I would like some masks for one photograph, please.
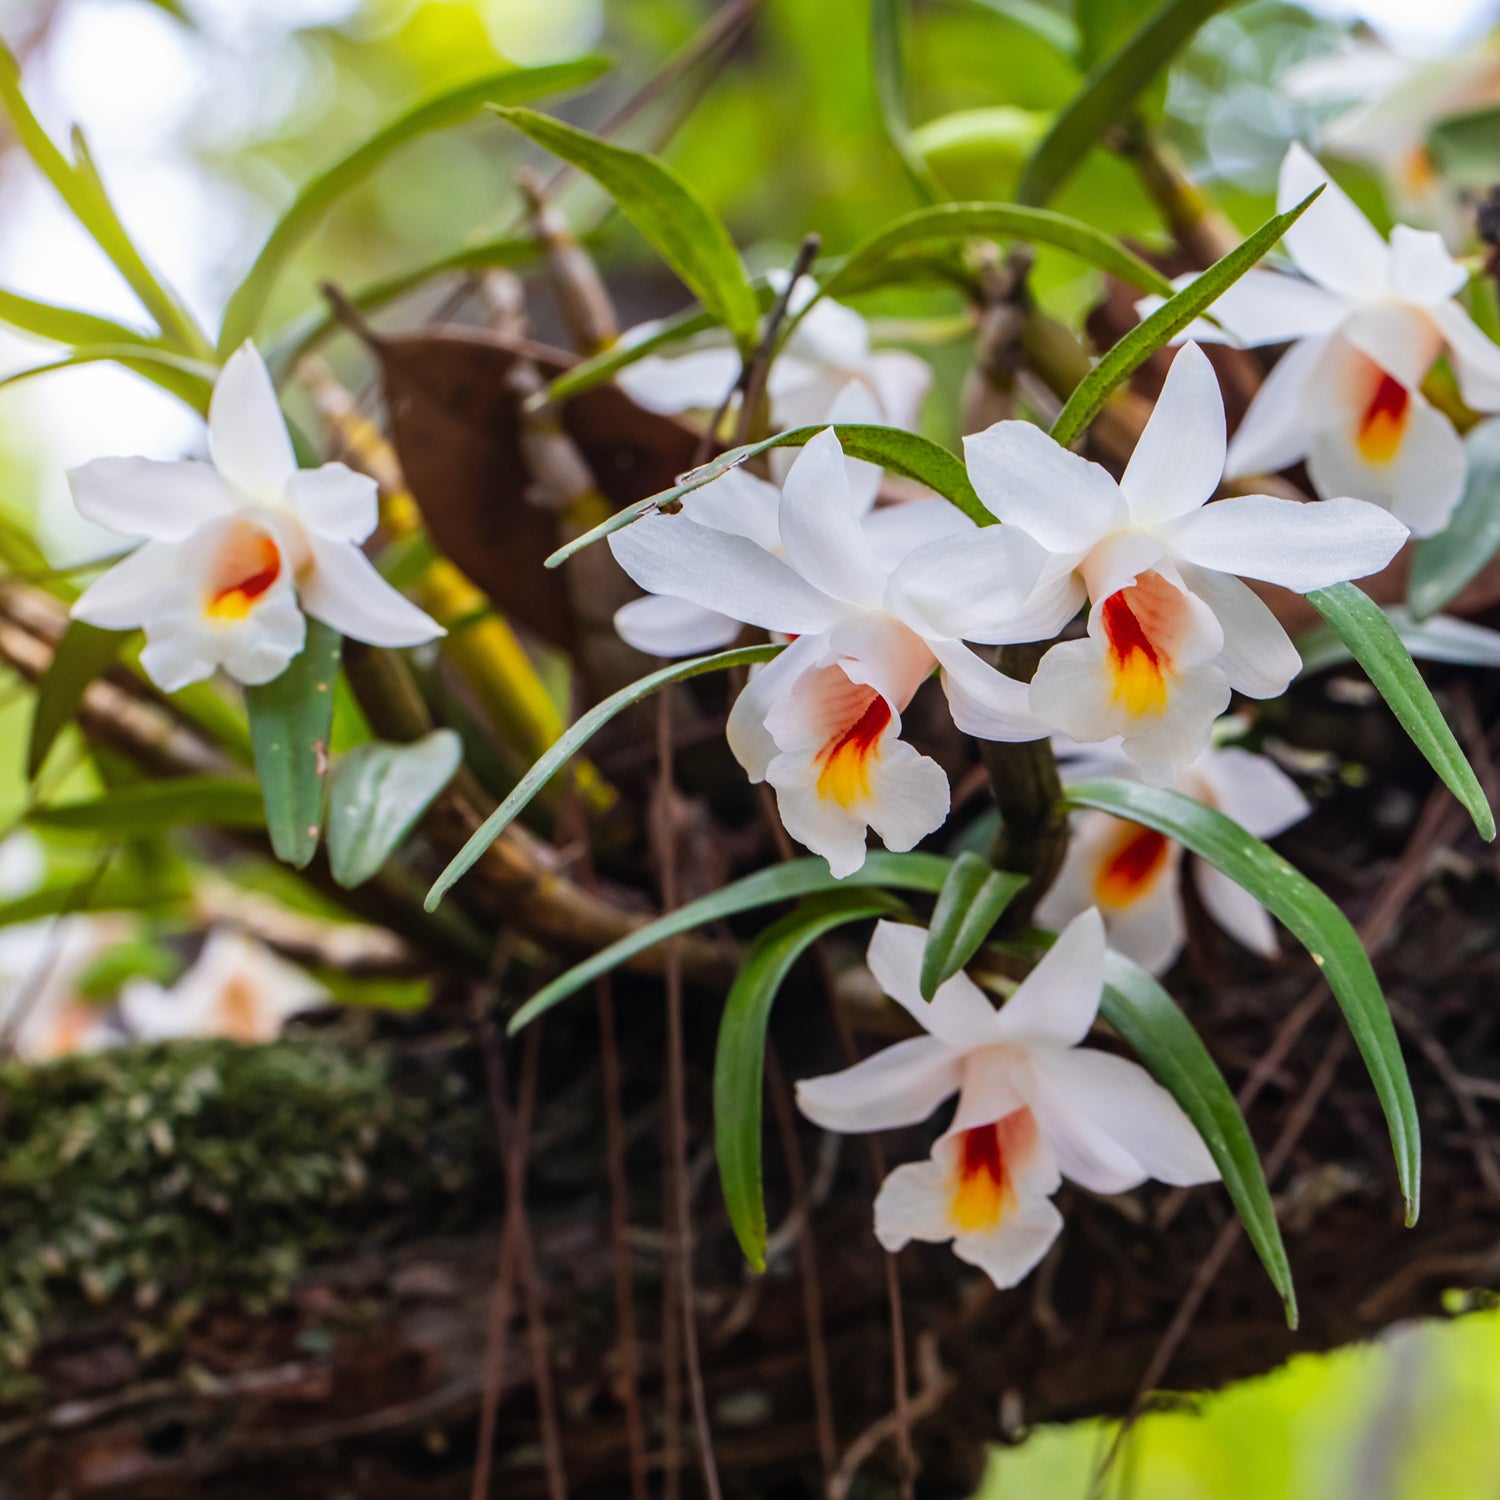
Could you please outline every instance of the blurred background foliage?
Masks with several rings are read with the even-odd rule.
[[[296,186],[413,100],[507,59],[533,64],[598,49],[615,63],[602,83],[561,112],[596,127],[704,23],[706,0],[184,0],[24,0],[0,4],[0,32],[24,59],[27,90],[50,129],[82,123],[136,239],[209,323]],[[1398,1330],[1380,1346],[1299,1362],[1279,1374],[1138,1425],[1105,1492],[1167,1500],[1360,1496],[1362,1500],[1466,1500],[1500,1491],[1500,1320],[1483,1313],[1442,1328]],[[919,201],[883,136],[871,74],[868,0],[766,0],[758,25],[726,66],[666,89],[632,125],[627,138],[665,152],[730,222],[755,267],[786,262],[809,230],[834,254]],[[323,279],[353,290],[515,229],[517,141],[494,119],[480,118],[407,147],[343,202],[279,283],[267,328],[320,314]],[[912,117],[940,181],[957,197],[1003,198],[1013,190],[1019,160],[1079,81],[1078,65],[998,0],[932,0],[914,7],[910,53]],[[1172,139],[1244,230],[1266,215],[1285,142],[1309,129],[1314,117],[1273,87],[1291,63],[1335,44],[1349,26],[1274,0],[1255,0],[1210,24],[1158,94]],[[0,516],[31,531],[53,563],[68,566],[111,550],[63,505],[63,467],[106,452],[177,454],[199,442],[197,423],[162,394],[113,369],[68,371],[0,393]],[[0,155],[0,285],[126,317],[131,301],[16,150]],[[884,292],[867,305],[887,334],[922,342],[939,375],[925,418],[934,436],[951,440],[967,329],[957,295],[930,288]],[[602,225],[595,242],[628,323],[674,310],[683,295],[589,183],[572,183],[561,201],[576,225]],[[1086,1427],[1044,1431],[997,1457],[985,1498],[1085,1496],[1108,1434]],[[1127,163],[1099,150],[1055,205],[1152,247],[1157,221]],[[31,704],[10,685],[0,685],[0,830],[26,808],[23,756]],[[1051,309],[1077,318],[1099,290],[1095,274],[1043,252],[1035,286]],[[454,308],[458,277],[427,281],[379,316],[399,327]],[[55,755],[48,782],[85,794],[98,778],[74,741]],[[1474,29],[1477,8],[1405,4],[1406,18],[1432,31]],[[1151,6],[1144,0],[1100,0],[1101,32],[1123,34]],[[49,835],[52,868],[85,873],[98,850]],[[341,336],[326,351],[353,388],[367,384],[362,352]],[[0,339],[0,368],[36,364],[37,350],[8,335]],[[123,851],[123,857],[164,878],[159,850]],[[1382,212],[1373,182],[1348,179],[1368,208]],[[310,896],[289,879],[282,898],[306,904]]]

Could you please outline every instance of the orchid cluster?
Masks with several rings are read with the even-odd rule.
[[[804,1115],[831,1131],[917,1126],[956,1096],[956,1110],[926,1159],[897,1166],[872,1205],[879,1243],[944,1242],[1002,1287],[1021,1281],[1058,1237],[1063,1180],[1094,1194],[1225,1179],[1240,1211],[1276,1228],[1268,1191],[1235,1165],[1254,1153],[1229,1090],[1194,1034],[1156,982],[1184,950],[1184,875],[1217,925],[1256,956],[1276,958],[1278,917],[1305,941],[1294,905],[1308,883],[1262,844],[1306,816],[1310,804],[1276,760],[1239,744],[1231,706],[1280,699],[1304,665],[1277,612],[1278,594],[1352,596],[1393,634],[1376,605],[1347,585],[1385,569],[1409,541],[1446,532],[1470,477],[1462,427],[1500,409],[1500,351],[1459,299],[1470,274],[1436,233],[1398,224],[1386,239],[1300,145],[1285,155],[1275,219],[1245,255],[1169,285],[1132,251],[1054,213],[1009,205],[999,234],[1023,238],[1025,226],[1148,291],[1123,356],[1061,386],[1060,440],[1033,421],[1010,417],[963,437],[962,459],[917,435],[932,371],[911,352],[885,349],[824,275],[766,277],[777,304],[768,318],[726,231],[661,164],[525,110],[502,115],[621,196],[653,182],[656,197],[629,218],[649,236],[669,209],[686,217],[653,242],[704,304],[691,341],[656,323],[637,326],[541,391],[511,378],[538,346],[503,346],[519,464],[552,442],[572,483],[564,497],[516,487],[558,522],[555,562],[600,536],[641,593],[613,614],[617,635],[638,653],[676,663],[598,700],[569,730],[521,644],[501,642],[535,679],[551,746],[488,817],[461,803],[472,831],[427,897],[429,912],[601,723],[669,680],[749,664],[724,726],[729,749],[751,783],[768,788],[784,831],[813,854],[782,895],[842,898],[840,883],[871,884],[870,835],[897,857],[939,834],[953,810],[948,770],[907,732],[941,698],[957,735],[1026,752],[981,752],[1003,808],[1007,770],[1028,757],[1056,839],[1052,860],[984,872],[989,925],[958,940],[940,918],[973,853],[891,885],[939,896],[932,921],[881,919],[867,950],[869,971],[920,1032],[796,1091]],[[299,869],[313,860],[326,821],[332,881],[355,886],[377,874],[453,779],[463,754],[453,729],[425,733],[449,686],[396,669],[403,745],[361,743],[334,767],[355,789],[325,813],[337,638],[323,676],[286,670],[330,635],[389,649],[426,646],[445,631],[395,585],[408,578],[372,545],[400,508],[344,462],[306,467],[261,354],[227,325],[206,406],[209,462],[97,459],[69,475],[78,513],[135,545],[72,602],[74,619],[113,632],[144,631],[139,668],[169,694],[225,671],[244,694],[272,848]],[[81,1001],[77,980],[102,929],[69,925],[51,986],[15,1025],[30,1057],[119,1041],[209,1033],[256,1041],[327,996],[309,977],[242,938],[216,932],[175,987],[133,979],[109,1015]],[[608,487],[554,416],[571,396],[613,376],[612,400],[712,452],[733,425],[748,442],[585,534],[578,522]],[[1159,394],[1130,451],[1106,466],[1072,450],[1068,414],[1174,342]],[[1416,1150],[1399,1050],[1375,982],[1353,962],[1328,982],[1354,1008],[1414,1208]],[[1182,1027],[1156,1055],[1117,1025],[1153,1070],[1085,1042],[1125,985],[1161,999],[1150,1024]],[[1461,755],[1403,649],[1380,635],[1381,692],[1399,677],[1408,727],[1431,706],[1428,758],[1453,787]],[[1283,347],[1231,440],[1210,345]],[[630,914],[608,960],[672,935]],[[931,236],[982,220],[984,205],[946,205]],[[484,600],[441,618],[507,632]],[[528,892],[562,881],[561,861],[524,870]],[[742,984],[787,971],[782,955],[742,969]],[[759,1073],[739,1113],[759,1141]],[[1268,476],[1304,466],[1314,499]],[[1282,236],[1289,265],[1248,270]],[[473,601],[459,555],[435,560]],[[1488,66],[1467,81],[1486,98]]]

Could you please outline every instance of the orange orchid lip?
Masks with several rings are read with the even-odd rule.
[[[874,692],[858,717],[820,752],[817,790],[820,797],[831,798],[847,811],[871,795],[871,762],[878,756],[881,739],[892,720],[892,711],[884,696]]]

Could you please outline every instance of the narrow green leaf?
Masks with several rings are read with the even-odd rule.
[[[1171,282],[1116,239],[1076,219],[1053,211],[1010,204],[965,202],[944,204],[915,211],[891,222],[859,242],[819,287],[818,296],[838,296],[847,286],[858,284],[869,268],[909,245],[984,237],[1003,236],[1062,249],[1133,286],[1170,299],[1174,294]]]
[[[731,332],[744,352],[754,346],[759,318],[759,303],[733,241],[723,223],[675,171],[657,158],[612,144],[536,111],[500,107],[495,112],[537,143],[594,178],[610,194],[624,215],[656,249],[707,310]]]
[[[871,14],[872,71],[878,109],[884,132],[918,194],[932,203],[942,201],[946,194],[912,139],[909,116],[906,52],[902,8],[903,0],[873,0]]]
[[[19,64],[9,49],[0,43],[0,106],[8,118],[16,140],[50,183],[69,210],[113,264],[167,337],[182,350],[197,355],[207,352],[207,342],[183,304],[157,276],[136,249],[117,214],[90,157],[81,131],[72,132],[76,161],[69,161],[36,119],[22,90]]]
[[[1415,621],[1410,610],[1402,606],[1385,606],[1383,612],[1414,660],[1493,668],[1500,668],[1500,632],[1443,615]],[[1322,625],[1300,634],[1293,643],[1302,659],[1302,673],[1308,676],[1354,659],[1352,652],[1332,626]]]
[[[508,1033],[515,1034],[557,1004],[594,981],[668,939],[702,926],[771,904],[824,892],[872,886],[938,894],[952,864],[948,859],[925,853],[893,854],[879,851],[870,853],[861,869],[841,880],[833,878],[822,858],[803,858],[753,873],[648,923],[554,979],[526,1003],[509,1022]]]
[[[1230,1088],[1199,1035],[1173,999],[1153,977],[1120,954],[1108,953],[1102,1014],[1177,1101],[1197,1129],[1220,1170],[1225,1185],[1254,1248],[1284,1304],[1289,1327],[1296,1329],[1298,1316],[1292,1276],[1264,1172],[1247,1125]]]
[[[1433,129],[1428,139],[1428,146],[1445,183],[1457,188],[1484,190],[1492,187],[1495,179],[1495,143],[1500,132],[1500,107],[1492,103],[1485,107],[1453,116],[1444,120]]]
[[[328,844],[330,867],[336,883],[353,889],[373,877],[399,846],[434,799],[445,788],[462,762],[462,741],[452,729],[438,729],[410,744],[369,742],[356,746],[340,759],[330,778]]]
[[[130,632],[109,631],[75,620],[69,622],[44,673],[38,681],[27,751],[26,778],[35,779],[57,737],[76,712],[89,685],[114,663],[130,636]]]
[[[123,910],[138,913],[192,899],[191,881],[185,871],[155,872],[145,880],[140,869],[106,868],[102,874],[51,878],[37,889],[0,902],[0,928],[38,921],[66,914]]]
[[[1373,1082],[1389,1126],[1399,1180],[1406,1200],[1408,1224],[1417,1221],[1420,1186],[1420,1136],[1414,1099],[1391,1017],[1372,967],[1356,933],[1331,899],[1274,851],[1223,814],[1175,791],[1117,779],[1099,779],[1069,786],[1064,793],[1066,804],[1103,811],[1166,834],[1234,880],[1270,910],[1306,947],[1341,1008]]]
[[[35,808],[26,817],[32,826],[71,831],[123,833],[153,833],[173,826],[192,825],[237,829],[264,829],[267,817],[259,788],[251,781],[205,774],[115,787],[105,796]]]
[[[309,617],[305,647],[280,676],[266,684],[246,688],[245,695],[257,776],[263,792],[266,822],[276,857],[298,869],[307,866],[317,849],[323,820],[323,804],[335,686],[343,640],[337,631]]]
[[[1108,127],[1125,120],[1136,100],[1205,23],[1236,0],[1168,0],[1119,51],[1097,63],[1032,156],[1023,173],[1016,197],[1021,203],[1045,205],[1095,145],[1100,144]]]
[[[765,930],[749,948],[725,1004],[718,1033],[713,1084],[715,1145],[719,1176],[730,1221],[745,1257],[756,1272],[765,1270],[766,1225],[762,1180],[762,1121],[764,1056],[771,1007],[789,971],[809,946],[835,928],[851,922],[892,914],[898,906],[886,893],[866,889],[833,891],[809,899]]]
[[[43,375],[93,363],[110,362],[118,364],[180,399],[198,414],[206,416],[217,371],[212,364],[164,349],[133,343],[86,346],[72,350],[67,356],[12,372],[0,378],[0,389]]]
[[[1439,777],[1465,807],[1484,839],[1493,840],[1496,834],[1495,819],[1476,776],[1390,619],[1372,600],[1352,583],[1343,583],[1307,594],[1308,600],[1341,637],[1415,745]]]
[[[219,342],[219,353],[225,357],[256,330],[274,285],[292,254],[328,213],[337,199],[370,176],[391,154],[418,137],[445,129],[477,113],[485,105],[521,101],[581,87],[599,77],[609,66],[602,58],[582,58],[534,68],[505,67],[458,84],[422,101],[375,132],[345,156],[308,182],[277,222],[246,275],[227,301]]]
[[[649,515],[676,513],[684,497],[753,457],[772,448],[803,445],[832,425],[847,456],[876,463],[889,471],[916,480],[947,499],[979,525],[995,525],[998,519],[980,502],[961,460],[947,449],[915,433],[880,425],[839,423],[798,427],[759,442],[732,449],[689,473],[677,486],[619,511],[594,528],[564,545],[546,559],[546,567],[557,567],[584,548]]]
[[[1110,394],[1156,351],[1167,344],[1207,310],[1226,289],[1254,266],[1273,246],[1322,191],[1321,186],[1291,210],[1271,218],[1242,243],[1202,273],[1117,342],[1072,392],[1051,430],[1055,440],[1066,447],[1072,444],[1102,407]]]
[[[1446,528],[1437,535],[1415,541],[1406,596],[1412,613],[1418,621],[1439,613],[1500,551],[1500,418],[1479,423],[1464,437],[1468,467],[1463,494]]]
[[[1081,42],[1078,27],[1060,11],[1040,0],[976,0],[977,4],[1025,28],[1052,46],[1061,56],[1070,61],[1076,60],[1080,54]]]
[[[709,672],[771,660],[783,648],[779,645],[759,645],[676,662],[624,687],[585,712],[541,757],[455,856],[426,895],[426,910],[433,911],[447,893],[561,768],[609,721],[628,708],[667,685]]]
[[[94,314],[48,303],[5,289],[0,289],[0,322],[20,332],[67,345],[125,344],[136,343],[151,346],[155,341],[150,333]]]
[[[962,970],[988,936],[1007,906],[1028,883],[1025,876],[995,870],[983,856],[965,851],[956,858],[936,904],[923,954],[920,976],[920,993],[929,1002],[941,985]]]

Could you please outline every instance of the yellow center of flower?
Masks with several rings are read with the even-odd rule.
[[[1038,1130],[1030,1110],[1022,1107],[996,1122],[961,1132],[949,1187],[949,1217],[955,1234],[972,1234],[994,1229],[1017,1207],[1015,1168],[1037,1150]]]
[[[891,708],[883,696],[872,693],[870,700],[854,723],[830,740],[819,754],[819,770],[816,785],[819,796],[836,802],[847,811],[868,798],[871,792],[871,764],[878,754],[881,737],[892,720]]]
[[[1356,439],[1360,451],[1368,463],[1377,464],[1389,463],[1397,454],[1401,446],[1410,415],[1410,392],[1389,374],[1382,373],[1361,419]]]
[[[225,623],[243,620],[278,580],[282,566],[281,552],[271,535],[250,526],[242,526],[230,533],[218,559],[214,577],[204,607],[205,614],[212,620]]]
[[[1159,716],[1165,711],[1167,700],[1166,664],[1159,649],[1148,635],[1132,605],[1131,595],[1139,595],[1140,584],[1108,596],[1102,604],[1104,629],[1109,651],[1109,664],[1113,678],[1113,698],[1133,717]]]
[[[1170,853],[1170,843],[1164,835],[1135,823],[1122,823],[1118,839],[1106,852],[1098,868],[1094,882],[1095,901],[1101,906],[1117,909],[1130,906],[1148,892],[1161,872]]]

